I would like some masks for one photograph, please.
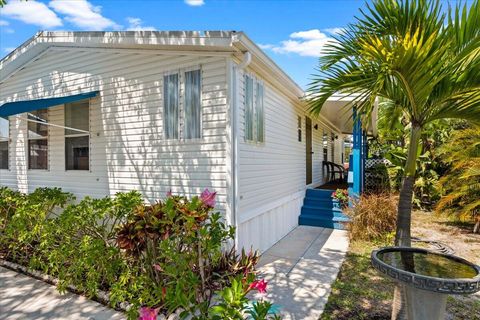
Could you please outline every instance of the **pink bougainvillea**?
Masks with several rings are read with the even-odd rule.
[[[259,291],[261,293],[266,293],[267,282],[263,279],[262,280],[258,280],[254,281],[250,284],[249,289],[250,290],[254,289]]]
[[[147,307],[141,307],[139,313],[140,313],[139,320],[156,320],[157,318],[158,313],[158,309]]]
[[[206,189],[201,193],[200,198],[202,202],[205,206],[213,208],[215,206],[216,200],[215,202],[216,192],[211,192],[207,189]]]

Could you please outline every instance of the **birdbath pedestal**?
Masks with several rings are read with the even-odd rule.
[[[405,247],[386,247],[373,251],[371,255],[372,264],[375,269],[403,285],[406,293],[407,316],[409,320],[418,320],[422,319],[441,320],[445,319],[446,302],[449,294],[472,294],[480,290],[480,267],[453,255],[440,254],[426,249]]]

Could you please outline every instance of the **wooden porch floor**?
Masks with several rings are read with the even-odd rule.
[[[335,189],[346,189],[348,188],[348,184],[346,182],[342,181],[330,181],[325,184],[318,187],[315,189],[337,190]]]

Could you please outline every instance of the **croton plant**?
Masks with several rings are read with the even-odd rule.
[[[255,319],[269,319],[271,306],[268,302],[260,301],[250,303],[246,296],[251,290],[266,291],[266,282],[255,278],[255,266],[258,261],[258,254],[254,252],[247,253],[243,250],[239,255],[234,248],[224,250],[234,238],[234,228],[223,223],[220,213],[213,211],[216,201],[216,193],[206,189],[201,194],[190,199],[168,193],[166,199],[149,206],[142,205],[137,207],[118,232],[117,243],[131,261],[145,277],[141,287],[148,293],[141,296],[138,314],[142,320],[155,319],[160,309],[169,314],[182,309],[181,317],[189,317],[195,319],[241,319],[249,317]]]

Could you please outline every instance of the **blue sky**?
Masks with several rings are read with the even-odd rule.
[[[190,0],[150,1],[134,0],[130,1],[116,0],[64,0],[19,2],[10,0],[8,5],[0,9],[0,56],[2,57],[40,30],[139,30],[143,29],[170,30],[230,30],[243,31],[258,44],[302,87],[306,87],[317,63],[318,53],[331,34],[353,20],[354,15],[358,14],[358,8],[364,6],[363,0],[275,1],[271,0],[257,1],[250,0],[236,1]]]

